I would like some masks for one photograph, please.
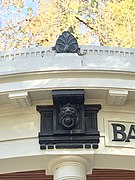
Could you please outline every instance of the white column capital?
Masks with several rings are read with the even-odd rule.
[[[88,159],[87,159],[84,157],[72,155],[65,155],[67,156],[63,156],[52,159],[48,166],[49,173],[50,175],[50,173],[54,175],[54,180],[86,180],[86,173],[87,173],[91,170],[92,166],[91,161]]]

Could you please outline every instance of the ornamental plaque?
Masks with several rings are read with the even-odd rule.
[[[54,49],[55,49],[57,53],[77,53],[79,48],[78,45],[78,43],[76,39],[70,32],[66,31],[65,30],[62,34],[62,35],[59,36],[56,42]]]
[[[99,138],[99,132],[97,128],[97,114],[100,109],[101,109],[101,105],[97,104],[93,105],[84,105],[84,90],[53,90],[52,93],[53,101],[53,105],[47,106],[43,105],[41,106],[37,106],[37,111],[40,113],[41,117],[41,123],[39,135],[39,140],[40,148],[42,149],[46,149],[46,148],[50,149],[57,148],[55,149],[70,148],[98,148]]]

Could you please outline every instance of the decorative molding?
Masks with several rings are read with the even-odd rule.
[[[79,46],[78,48],[78,43],[76,39],[70,32],[66,31],[65,30],[62,34],[62,35],[59,36],[56,42],[54,49],[55,49],[57,53],[77,53]]]
[[[124,90],[114,89],[110,89],[108,93],[108,95],[106,99],[107,104],[112,105],[119,105],[117,106],[121,105],[120,106],[125,104],[128,94],[128,90]]]
[[[54,105],[50,106],[37,106],[37,112],[38,110],[41,116],[41,124],[39,136],[39,140],[40,148],[43,149],[47,149],[45,148],[52,149],[75,148],[92,148],[96,149],[98,148],[99,138],[99,133],[97,129],[97,114],[100,109],[101,109],[101,105],[98,104],[94,105],[84,105],[84,90],[54,90],[53,92],[52,90],[53,102]]]
[[[54,56],[56,53],[56,51],[52,49],[55,49],[51,47],[36,47],[34,48],[30,48],[17,50],[11,51],[6,51],[0,52],[0,61],[5,61],[22,59],[37,58],[41,57],[42,58],[46,56]],[[125,57],[135,57],[135,51],[134,49],[126,48],[113,47],[95,46],[80,46],[80,51],[82,54],[91,55],[108,56]]]
[[[4,60],[8,61],[10,60],[11,61],[21,59],[37,58],[42,58],[49,55],[49,56],[53,56],[57,53],[50,47],[37,47],[33,48],[22,49],[11,51],[6,51],[0,52],[0,61],[4,61],[2,60],[6,61]]]
[[[22,108],[30,107],[32,105],[31,100],[29,96],[28,92],[24,91],[25,92],[19,92],[11,93],[9,94],[9,98],[11,102],[15,107]]]

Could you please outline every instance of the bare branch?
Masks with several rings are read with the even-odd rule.
[[[90,26],[88,26],[90,25],[81,19],[75,16],[76,19],[78,20],[90,29],[93,30],[95,29],[93,28]]]

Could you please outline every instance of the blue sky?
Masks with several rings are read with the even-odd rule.
[[[28,12],[28,8],[32,8],[34,13],[34,15],[36,15],[38,10],[38,2],[37,0],[33,1],[35,0],[25,0],[25,3],[23,8],[21,9],[18,8],[13,5],[10,5],[8,9],[4,6],[2,4],[2,0],[0,0],[0,26],[5,26],[5,22],[8,20],[12,20],[13,22],[13,19],[15,23],[16,22],[22,19],[26,18]]]

